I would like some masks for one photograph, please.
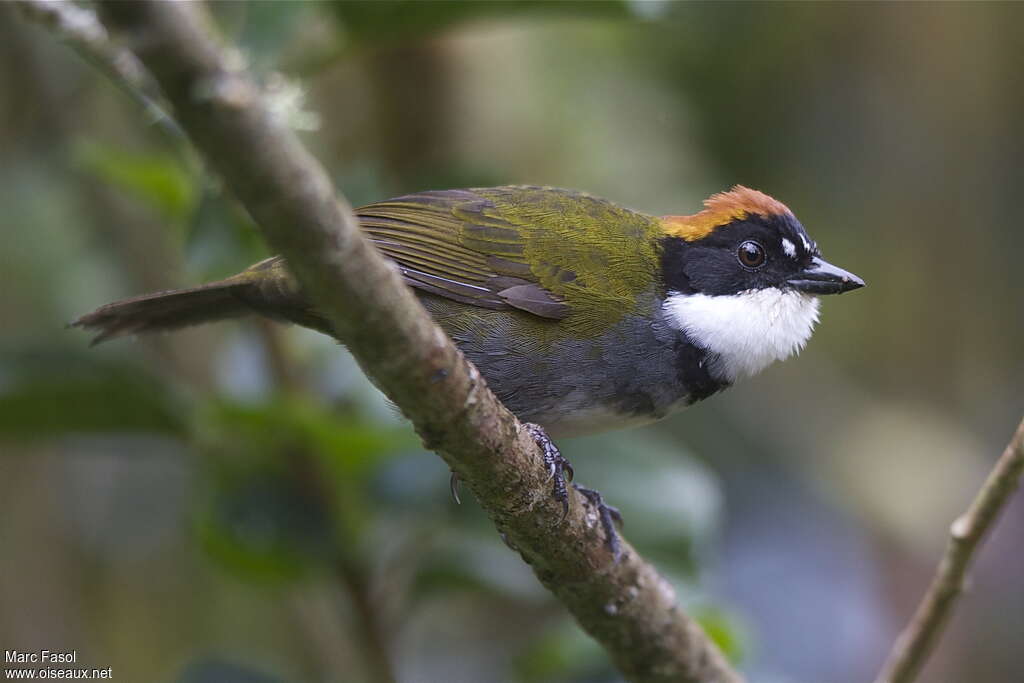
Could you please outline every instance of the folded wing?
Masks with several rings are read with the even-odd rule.
[[[551,188],[514,186],[494,188],[424,192],[375,203],[356,210],[362,227],[378,248],[398,264],[407,283],[417,289],[467,304],[494,309],[518,309],[543,318],[559,320],[572,316],[574,309],[586,306],[594,323],[620,316],[636,305],[636,295],[652,283],[655,260],[654,219],[582,193]]]

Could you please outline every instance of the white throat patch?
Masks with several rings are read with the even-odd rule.
[[[719,370],[729,382],[758,373],[773,361],[785,359],[801,350],[808,340],[818,319],[818,298],[798,292],[767,288],[730,295],[681,294],[671,291],[664,304],[666,318],[671,325],[684,333],[697,345],[720,356]]]

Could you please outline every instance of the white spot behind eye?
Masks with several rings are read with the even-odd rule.
[[[783,238],[782,241],[783,250],[788,257],[792,258],[796,258],[796,249],[794,243],[787,238]]]

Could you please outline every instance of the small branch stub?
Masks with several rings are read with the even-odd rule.
[[[950,539],[929,588],[908,625],[898,638],[875,683],[910,683],[917,677],[938,640],[960,594],[964,592],[967,581],[967,571],[983,538],[993,526],[1019,484],[1024,467],[1024,420],[1022,420],[1011,440],[966,512],[955,520],[950,528]]]

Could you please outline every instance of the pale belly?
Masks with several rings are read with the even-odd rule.
[[[532,420],[543,427],[550,437],[557,439],[588,435],[623,429],[628,429],[651,424],[672,413],[680,411],[688,405],[684,400],[669,408],[665,415],[626,413],[618,411],[611,407],[597,405],[589,408],[579,409],[571,413],[532,416]]]

